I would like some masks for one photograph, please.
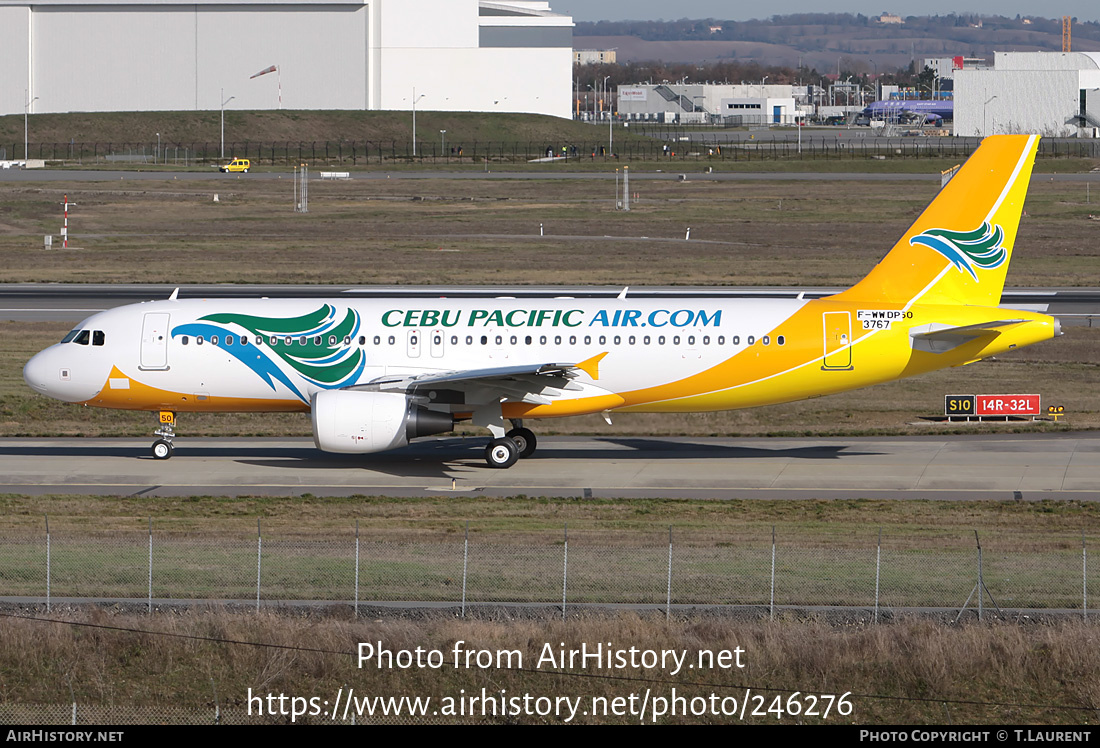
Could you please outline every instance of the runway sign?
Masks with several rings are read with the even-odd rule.
[[[945,398],[945,415],[950,416],[975,415],[975,395],[947,395]]]
[[[945,416],[1036,416],[1041,414],[1041,396],[1037,394],[1025,395],[945,395]]]
[[[1041,396],[1037,394],[1029,394],[1027,395],[983,395],[977,396],[975,414],[979,416],[1008,416],[1012,415],[1033,416],[1041,415]]]

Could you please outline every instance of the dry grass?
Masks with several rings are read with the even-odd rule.
[[[882,626],[785,620],[772,623],[701,617],[666,622],[630,614],[561,621],[347,620],[306,613],[276,615],[194,611],[147,617],[94,611],[54,615],[68,623],[47,623],[8,619],[0,646],[0,698],[5,704],[70,702],[70,686],[78,704],[123,704],[210,709],[215,686],[222,708],[245,708],[248,690],[334,700],[339,689],[353,687],[357,695],[452,697],[486,690],[491,694],[591,697],[670,696],[673,686],[682,697],[743,697],[745,686],[765,697],[764,710],[778,694],[785,703],[789,692],[851,694],[851,716],[830,715],[829,723],[882,724],[1087,724],[1100,706],[1100,655],[1094,626],[1065,621],[1040,624],[949,627],[927,621],[905,620]],[[743,648],[743,669],[682,672],[674,676],[661,671],[629,668],[610,673],[592,668],[552,672],[534,667],[545,643],[571,648],[602,642],[621,648],[686,650],[694,660],[698,651]],[[434,648],[448,653],[459,640],[464,648],[521,651],[524,669],[455,670],[355,668],[354,652],[360,642],[383,642],[388,649]],[[282,645],[293,649],[273,649],[80,627],[82,622],[183,635]],[[577,723],[638,722],[637,717],[579,717]],[[664,723],[731,721],[729,717],[660,719]],[[519,717],[521,723],[554,723],[553,718]],[[784,717],[780,722],[821,723],[821,719]],[[746,722],[776,722],[773,715],[746,718]]]
[[[629,214],[613,210],[613,183],[601,181],[361,180],[313,185],[309,214],[293,214],[291,181],[250,179],[225,180],[27,185],[0,182],[0,281],[201,283],[206,282],[463,284],[621,284],[848,285],[866,273],[935,194],[934,183],[850,183],[636,182],[638,198]],[[1008,285],[1033,286],[1091,285],[1100,274],[1099,223],[1088,218],[1097,209],[1085,202],[1084,185],[1035,181]],[[80,250],[41,252],[42,234],[59,232],[62,194],[79,203],[70,216],[72,243]],[[689,226],[692,242],[682,241]]]

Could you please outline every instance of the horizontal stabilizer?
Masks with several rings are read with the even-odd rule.
[[[951,326],[931,324],[910,329],[910,335],[914,349],[934,353],[941,353],[949,351],[963,344],[987,334],[998,333],[1003,329],[1028,322],[1023,319],[993,320],[992,321],[963,326]]]

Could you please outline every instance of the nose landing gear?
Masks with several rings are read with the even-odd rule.
[[[174,437],[175,413],[170,411],[161,411],[159,414],[159,428],[154,432],[156,436],[161,437],[154,441],[151,447],[151,453],[154,459],[162,460],[168,459],[172,456],[174,449],[172,444]]]

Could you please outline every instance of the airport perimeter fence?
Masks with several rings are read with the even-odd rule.
[[[802,142],[757,140],[745,136],[733,141],[712,137],[691,141],[624,140],[610,145],[606,139],[583,142],[475,142],[450,145],[430,140],[414,144],[410,141],[332,141],[226,142],[223,160],[220,142],[110,143],[30,143],[26,157],[21,143],[12,144],[10,152],[21,158],[85,165],[160,164],[172,166],[216,165],[230,158],[248,158],[255,166],[332,165],[362,167],[411,164],[434,165],[443,164],[476,166],[506,163],[517,164],[553,158],[555,163],[706,162],[730,162],[784,160],[824,160],[884,158],[934,158],[965,159],[979,146],[981,138],[928,137],[865,138],[851,130],[838,135],[803,134]],[[1039,146],[1039,157],[1100,158],[1100,140],[1043,138]]]
[[[39,726],[68,726],[85,729],[89,726],[169,725],[249,725],[286,724],[291,722],[291,716],[249,713],[247,706],[212,702],[204,706],[191,706],[176,704],[142,705],[81,702],[71,703],[0,703],[0,724],[8,726],[32,727]],[[295,724],[371,725],[470,725],[507,723],[508,719],[466,715],[450,718],[438,715],[411,716],[407,714],[370,716],[356,715],[349,710],[348,716],[327,714],[298,716],[293,720]],[[87,742],[119,742],[120,738],[103,737],[93,730],[93,739],[83,738]],[[55,737],[54,741],[70,743],[78,739]],[[64,734],[64,729],[55,729],[48,732]]]
[[[320,531],[306,535],[285,529],[268,533],[262,525],[212,532],[182,530],[171,520],[148,521],[122,529],[100,526],[95,520],[48,518],[42,526],[0,531],[0,597],[51,606],[77,599],[123,600],[151,611],[171,601],[230,601],[258,609],[270,603],[313,601],[360,609],[374,602],[419,602],[447,604],[466,617],[475,606],[507,604],[539,605],[564,618],[587,606],[635,606],[668,615],[679,606],[743,606],[773,617],[784,608],[854,608],[876,621],[891,611],[930,609],[980,615],[996,609],[1025,610],[1060,609],[1089,618],[1100,580],[1088,570],[1088,538],[1047,536],[993,541],[983,550],[975,535],[893,537],[858,528],[828,536],[781,530],[770,536],[721,537],[702,530],[649,532],[591,528],[489,535],[467,528],[348,528],[343,532]]]

